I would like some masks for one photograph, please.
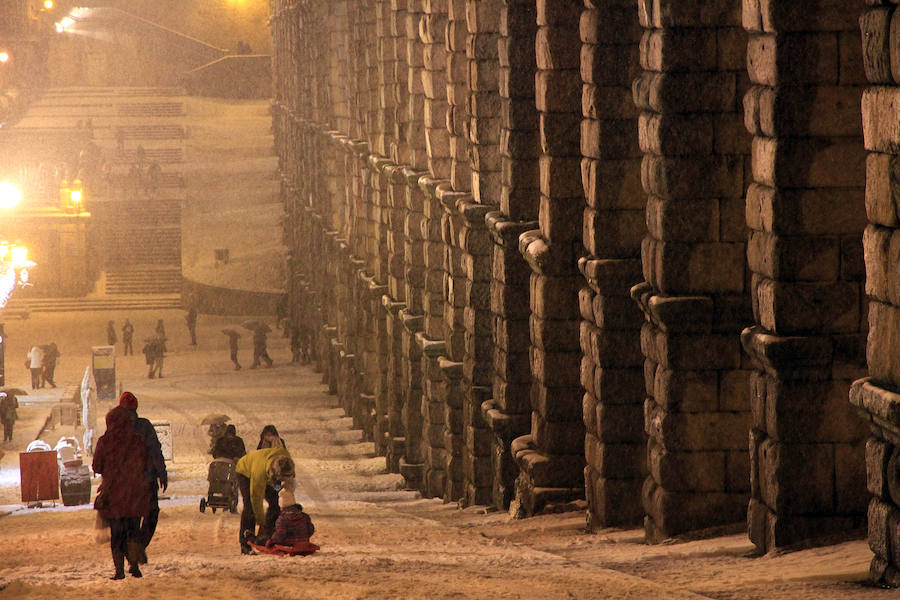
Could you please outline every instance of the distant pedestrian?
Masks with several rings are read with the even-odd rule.
[[[117,150],[120,152],[124,151],[125,147],[125,140],[126,138],[124,129],[121,127],[116,127],[116,138]]]
[[[164,339],[157,336],[148,339],[142,351],[145,356],[146,362],[149,368],[148,373],[148,378],[152,379],[156,377],[163,378],[162,371],[165,353],[165,348]]]
[[[236,370],[240,370],[242,368],[238,360],[238,341],[241,336],[237,331],[228,329],[222,331],[227,335],[229,339],[230,358],[234,365]]]
[[[267,352],[267,338],[266,327],[259,327],[254,330],[253,342],[254,346],[254,353],[253,362],[250,368],[255,369],[259,367],[261,360],[265,360],[268,368],[274,364]]]
[[[196,307],[193,304],[189,309],[185,319],[191,338],[191,346],[197,346],[196,335],[196,330],[198,314]]]
[[[141,519],[149,515],[150,493],[146,475],[150,461],[144,439],[134,431],[134,412],[122,406],[116,406],[106,414],[106,433],[97,441],[93,461],[93,472],[103,475],[94,506],[100,516],[110,522],[110,544],[115,570],[112,580],[124,579],[124,563],[127,556],[130,572],[135,577],[143,577],[138,565],[146,563],[146,556],[140,528]]]
[[[144,181],[144,189],[145,195],[150,196],[155,195],[158,189],[162,173],[161,167],[159,163],[155,161],[149,165]]]
[[[14,394],[7,392],[0,392],[0,421],[2,421],[4,432],[3,442],[12,441],[13,437],[13,429],[17,416],[18,401]]]
[[[265,426],[261,431],[257,449],[277,447],[286,448],[286,444],[279,434],[275,426],[271,424]]]
[[[110,320],[107,325],[107,345],[113,346],[118,342],[114,321]]]
[[[156,337],[162,340],[162,344],[163,352],[167,351],[166,350],[166,327],[163,323],[161,318],[156,321]]]
[[[133,355],[133,339],[134,327],[127,318],[122,328],[122,339],[124,347],[123,355]]]
[[[45,347],[42,362],[41,387],[48,383],[53,388],[57,387],[54,381],[55,368],[60,355],[57,345],[54,343],[50,343]]]
[[[43,355],[41,349],[37,346],[33,346],[27,356],[26,364],[28,365],[31,375],[31,389],[35,390],[40,387]]]

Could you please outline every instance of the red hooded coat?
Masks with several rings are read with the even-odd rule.
[[[110,519],[146,516],[149,511],[149,484],[145,475],[149,460],[144,439],[133,430],[133,412],[118,405],[106,415],[107,431],[99,439],[94,453],[93,470],[103,476],[103,481],[97,494],[107,495],[108,501],[106,508],[100,508],[99,513],[103,518]]]

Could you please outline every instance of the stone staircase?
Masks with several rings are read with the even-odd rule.
[[[0,310],[0,318],[26,318],[30,312],[61,312],[111,310],[160,310],[181,308],[181,294],[154,294],[150,295],[88,298],[12,298],[4,308]]]
[[[107,271],[105,288],[106,294],[117,295],[140,295],[145,296],[149,294],[180,294],[182,285],[182,277],[180,269],[174,268],[155,268],[145,265],[127,269],[116,269]]]

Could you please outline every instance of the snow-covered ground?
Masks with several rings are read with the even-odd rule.
[[[1,447],[7,452],[0,461],[0,504],[14,512],[0,518],[0,599],[173,598],[184,600],[219,598],[641,598],[791,599],[897,598],[897,592],[862,586],[871,555],[863,539],[784,555],[749,558],[751,546],[743,534],[653,546],[643,545],[640,530],[612,530],[585,535],[583,513],[568,513],[512,522],[505,514],[474,507],[464,510],[402,490],[400,476],[384,472],[384,462],[351,426],[310,367],[289,365],[286,339],[271,337],[272,369],[249,370],[251,340],[242,337],[241,357],[245,370],[232,370],[222,328],[241,324],[238,318],[200,316],[199,348],[190,347],[181,311],[168,312],[35,314],[27,321],[7,321],[7,368],[13,385],[27,383],[21,357],[30,344],[57,341],[63,354],[57,377],[61,386],[77,381],[87,364],[90,345],[105,344],[105,322],[114,319],[118,328],[127,315],[135,325],[137,342],[163,317],[170,341],[164,380],[146,380],[142,355],[119,358],[120,379],[140,398],[139,414],[173,423],[175,460],[170,464],[170,500],[163,501],[159,530],[148,550],[150,561],[141,580],[108,581],[112,568],[108,547],[94,544],[92,537],[93,512],[87,506],[26,509],[19,506],[17,455],[43,422],[47,406],[25,408],[14,444]],[[201,418],[211,412],[229,414],[248,446],[255,446],[260,428],[269,422],[277,425],[299,466],[299,499],[315,521],[320,552],[306,559],[239,555],[237,514],[198,512],[199,498],[206,493],[207,437]],[[52,442],[68,431],[61,427],[44,437]]]

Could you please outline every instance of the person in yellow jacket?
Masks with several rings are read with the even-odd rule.
[[[260,527],[259,536],[267,538],[274,530],[274,525],[280,513],[278,502],[278,490],[282,481],[295,476],[293,461],[285,448],[281,447],[257,449],[238,459],[236,468],[237,482],[243,502],[239,536],[242,554],[254,553],[248,542],[255,538],[257,523]],[[263,500],[269,505],[264,509]]]

